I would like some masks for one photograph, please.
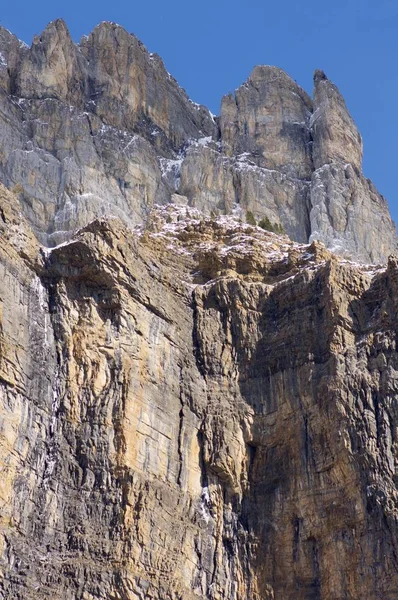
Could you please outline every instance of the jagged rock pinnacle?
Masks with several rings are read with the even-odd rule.
[[[320,82],[318,81],[328,80],[327,76],[326,75],[323,70],[316,69],[314,73],[314,78],[313,76],[314,82],[314,84],[316,85]]]
[[[314,100],[278,67],[257,66],[243,85],[223,100],[219,119],[190,100],[157,57],[120,26],[103,22],[77,47],[62,20],[51,23],[29,48],[0,27],[0,598],[10,600],[327,600],[396,600],[398,585],[397,397],[398,383],[398,258],[380,266],[397,243],[387,204],[361,172],[362,141],[339,91],[320,71],[315,74]]]
[[[50,246],[70,238],[77,229],[96,217],[108,214],[122,218],[130,225],[145,221],[153,205],[170,202],[176,195],[185,197],[188,204],[209,213],[250,212],[256,220],[266,218],[282,227],[295,241],[322,240],[335,251],[365,262],[384,262],[396,246],[396,233],[385,202],[361,175],[362,140],[337,87],[320,70],[314,73],[314,100],[281,68],[263,65],[256,66],[245,83],[222,99],[220,117],[214,117],[205,107],[192,102],[165,68],[159,56],[150,53],[136,37],[114,23],[102,22],[78,45],[74,44],[63,20],[56,20],[34,39],[31,48],[23,47],[16,38],[4,30],[0,37],[0,84],[4,92],[1,98],[0,145],[8,150],[0,162],[0,180],[10,188],[17,189],[22,208],[41,242]]]

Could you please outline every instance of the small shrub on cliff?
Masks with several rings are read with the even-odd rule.
[[[258,225],[265,230],[280,234],[286,233],[285,232],[283,226],[277,223],[272,223],[268,217],[264,217],[259,221]]]
[[[258,225],[257,224],[256,220],[252,212],[251,211],[247,211],[246,214],[246,220],[247,224],[254,226]]]

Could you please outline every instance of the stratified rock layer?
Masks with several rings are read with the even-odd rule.
[[[397,506],[398,262],[392,255],[384,267],[362,263],[385,262],[397,243],[387,204],[361,172],[362,143],[338,89],[318,71],[313,102],[280,68],[256,66],[246,83],[222,101],[220,119],[190,101],[156,56],[119,26],[104,22],[76,46],[62,20],[54,22],[28,47],[0,28],[0,181],[0,268],[0,597],[9,600],[332,600],[393,600],[398,590]],[[242,223],[248,214],[282,225],[291,238]],[[332,254],[320,240],[340,254],[356,258],[360,264]]]
[[[68,240],[78,228],[101,216],[119,216],[129,226],[145,222],[155,204],[166,204],[184,196],[189,205],[211,214],[240,214],[244,221],[248,212],[257,220],[265,218],[284,229],[297,242],[320,240],[336,252],[363,262],[385,262],[397,245],[396,232],[385,201],[361,174],[362,141],[340,93],[320,70],[315,73],[314,101],[280,68],[257,65],[243,86],[222,99],[220,117],[216,118],[204,107],[192,102],[165,68],[159,56],[149,53],[138,39],[114,23],[102,23],[77,45],[72,40],[64,22],[57,19],[28,48],[7,31],[0,28],[0,180],[18,196],[25,215],[41,242],[49,246]]]
[[[152,214],[147,230],[130,231],[119,219],[93,221],[68,243],[44,252],[19,214],[17,199],[0,187],[1,268],[0,313],[0,452],[2,471],[0,529],[1,566],[0,595],[9,600],[103,600],[116,599],[189,600],[271,600],[393,599],[398,588],[396,452],[398,364],[396,345],[398,267],[395,258],[384,268],[361,267],[332,255],[322,244],[298,245],[287,238],[239,223],[230,217],[205,218],[189,207],[171,205]]]

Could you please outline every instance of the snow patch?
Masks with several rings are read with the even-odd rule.
[[[137,140],[137,136],[133,136],[122,150],[123,153],[125,153],[132,144]]]
[[[190,104],[193,105],[196,110],[199,110],[203,107],[198,103],[194,102],[193,100],[189,99]]]
[[[198,139],[196,143],[200,146],[205,147],[213,141],[211,136],[206,136],[208,137],[203,137]]]
[[[57,445],[57,419],[61,401],[59,389],[60,385],[60,379],[59,374],[57,371],[55,378],[53,389],[53,395],[51,409],[51,414],[49,430],[49,440],[48,447],[49,447],[47,459],[46,459],[43,477],[43,486],[47,489],[49,480],[53,474],[56,463]]]
[[[49,336],[49,329],[48,298],[48,294],[39,277],[35,275],[35,279],[33,281],[33,289],[38,301],[40,312],[44,317],[44,347],[48,347],[50,343]]]
[[[213,121],[214,124],[216,124],[215,118],[216,120],[216,115],[214,114],[209,110],[208,111],[210,116],[212,121]]]
[[[208,487],[203,487],[202,490],[199,506],[200,507],[201,515],[207,524],[210,520],[211,519],[211,515],[210,511],[211,503],[210,495]]]
[[[164,176],[174,188],[176,190],[178,190],[180,184],[181,174],[181,168],[184,158],[185,157],[181,156],[176,159],[169,159],[162,157],[159,158],[160,167],[163,178]]]

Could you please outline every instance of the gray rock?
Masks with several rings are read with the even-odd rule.
[[[0,26],[0,87],[10,94],[14,94],[16,90],[16,82],[19,66],[22,58],[28,51],[28,46],[22,42],[14,35],[6,29]]]
[[[315,170],[312,176],[311,191],[311,231],[310,240],[319,239],[335,252],[365,262],[385,262],[388,255],[396,250],[397,245],[396,228],[390,216],[387,203],[374,187],[372,183],[364,178],[361,171],[362,153],[362,140],[354,123],[336,86],[329,81],[323,72],[316,70],[314,78],[314,113],[310,120],[313,138],[313,154]]]
[[[321,240],[335,253],[367,263],[383,263],[396,246],[396,229],[389,213],[388,206],[384,198],[379,194],[370,181],[359,175],[351,164],[339,162],[325,165],[314,172],[311,185],[311,210],[310,214],[311,226],[310,240]]]
[[[234,213],[245,222],[249,212],[259,221],[266,216],[271,222],[282,226],[286,232],[292,239],[302,242],[308,241],[310,230],[310,182],[292,178],[278,170],[258,167],[250,155],[241,155],[237,157],[227,157],[222,153],[211,147],[196,145],[190,148],[181,166],[180,192],[188,197],[191,205],[206,213]]]
[[[384,261],[396,247],[396,232],[384,200],[361,175],[362,142],[354,123],[337,88],[318,70],[315,75],[314,105],[305,92],[280,68],[263,66],[256,67],[245,84],[222,100],[220,118],[214,118],[207,109],[192,102],[165,68],[160,58],[149,53],[138,39],[113,23],[102,23],[78,45],[74,44],[64,22],[57,19],[35,38],[30,50],[5,29],[0,29],[0,180],[17,194],[24,212],[39,239],[48,246],[67,240],[78,229],[97,217],[106,215],[120,217],[130,226],[145,222],[154,204],[167,204],[180,195],[186,197],[190,205],[207,213],[235,213],[245,220],[248,211],[258,220],[265,217],[282,228],[295,240],[302,242],[314,239],[322,240],[336,251],[362,261]]]
[[[248,79],[233,95],[226,96],[222,99],[220,122],[222,148],[227,155],[238,155],[244,153],[249,153],[253,161],[259,166],[278,170],[291,176],[303,179],[309,179],[312,171],[311,140],[309,130],[309,120],[312,113],[312,101],[304,91],[280,68],[266,66],[256,66]]]
[[[316,70],[314,76],[314,98],[313,113],[311,117],[311,129],[313,140],[313,160],[315,169],[329,163],[336,162],[350,163],[360,172],[362,161],[362,139],[338,89],[326,76],[322,71]]]

